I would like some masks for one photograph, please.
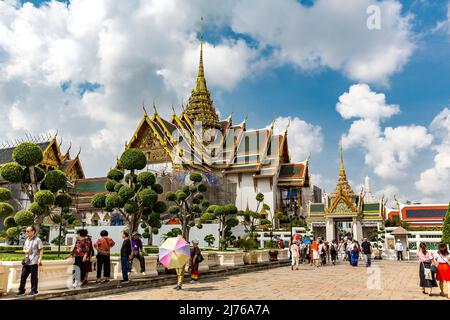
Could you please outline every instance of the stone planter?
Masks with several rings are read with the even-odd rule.
[[[39,269],[39,277],[38,290],[60,289],[70,287],[72,283],[72,268],[73,262],[72,258],[67,260],[43,261],[43,265]],[[9,271],[9,275],[8,279],[7,292],[14,292],[18,290],[20,283],[20,279],[22,266],[20,261],[4,261],[1,265]],[[29,291],[30,287],[30,277],[27,279],[26,290]]]
[[[206,261],[207,259],[208,266],[209,268],[214,267],[219,265],[219,262],[217,252],[213,252],[209,251],[211,252],[207,252],[204,254],[205,260]]]
[[[278,255],[278,261],[288,260],[289,259],[288,256],[288,249],[279,249],[278,252],[279,252]]]
[[[249,265],[247,264],[251,264],[251,252],[244,252],[243,254],[243,258],[244,264]]]
[[[144,256],[145,264],[145,276],[141,272],[140,261],[139,263],[138,259],[134,259],[132,266],[131,273],[129,276],[130,279],[157,276],[158,272],[157,262],[158,256],[157,254],[151,254]],[[114,255],[111,259],[111,278],[116,279],[122,279],[122,273],[120,257]],[[93,277],[96,277],[95,273],[93,273]]]
[[[1,265],[0,266],[0,295],[6,294],[7,290],[8,279],[9,273],[9,269]]]
[[[269,262],[269,250],[257,250],[259,251],[255,251],[256,255],[257,263],[262,263]]]
[[[217,255],[219,261],[219,265],[222,266],[235,266],[244,265],[244,259],[243,261],[244,252],[240,251],[236,251],[238,252],[218,252]]]

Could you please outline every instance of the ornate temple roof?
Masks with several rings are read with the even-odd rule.
[[[340,150],[340,166],[339,175],[336,187],[331,196],[333,198],[335,198],[341,195],[345,196],[349,198],[354,199],[355,195],[348,181],[346,176],[343,158],[342,143],[341,141]]]
[[[211,98],[209,90],[207,88],[206,81],[204,73],[203,58],[203,31],[201,32],[200,53],[200,60],[198,69],[198,73],[195,85],[191,93],[186,110],[188,117],[194,121],[200,121],[203,128],[221,128],[221,124],[219,120]]]

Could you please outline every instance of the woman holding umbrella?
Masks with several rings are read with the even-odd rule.
[[[186,265],[189,261],[190,257],[190,247],[188,243],[181,235],[175,238],[170,238],[166,239],[159,249],[159,262],[169,269],[176,269],[177,277],[177,286],[173,289],[180,290],[183,284],[184,278],[184,274]]]

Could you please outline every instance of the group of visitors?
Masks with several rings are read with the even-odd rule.
[[[373,250],[370,242],[365,237],[360,245],[356,239],[352,239],[345,237],[339,240],[334,240],[330,242],[323,240],[320,237],[312,241],[293,240],[289,247],[291,254],[291,270],[298,269],[299,263],[303,263],[308,264],[317,268],[326,265],[327,263],[335,265],[337,261],[348,261],[351,266],[358,266],[358,261],[364,257],[366,267],[371,267],[372,256],[375,252],[375,258],[377,258],[378,253]]]
[[[438,286],[437,282],[439,282],[440,296],[446,297],[450,299],[450,256],[447,245],[444,243],[439,243],[437,252],[433,254],[432,252],[428,251],[425,243],[420,243],[417,255],[420,262],[419,267],[420,286],[422,289],[423,294],[429,294],[431,297],[433,288]],[[447,289],[447,296],[444,291],[444,284]],[[427,293],[426,289],[430,289]]]
[[[110,260],[111,248],[117,244],[109,236],[106,230],[100,231],[100,237],[94,244],[91,237],[86,229],[79,229],[77,232],[77,239],[70,253],[65,259],[74,258],[73,283],[73,287],[84,286],[88,283],[88,275],[93,269],[91,259],[97,250],[96,283],[109,283],[111,275],[111,258]],[[44,251],[42,242],[36,234],[36,230],[35,226],[26,227],[26,237],[23,249],[24,255],[20,284],[18,292],[15,296],[21,296],[25,295],[25,287],[27,279],[31,274],[31,289],[28,295],[33,296],[38,294],[38,276],[39,266],[42,266],[42,262]],[[132,264],[135,258],[139,260],[142,275],[145,275],[145,254],[140,234],[136,232],[132,234],[131,239],[129,232],[125,230],[122,233],[123,242],[120,250],[120,257],[122,273],[122,284],[129,282],[129,274],[132,270]],[[199,265],[203,259],[198,240],[192,240],[193,246],[190,251],[190,258],[189,265],[192,284],[199,280]],[[177,269],[178,280],[175,289],[180,290],[183,284],[185,268],[186,264],[182,268]]]

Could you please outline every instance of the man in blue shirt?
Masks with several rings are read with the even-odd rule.
[[[145,275],[145,262],[144,255],[143,244],[140,238],[140,234],[136,232],[134,233],[133,233],[131,241],[132,253],[133,256],[132,261],[136,258],[139,260],[142,274]]]

